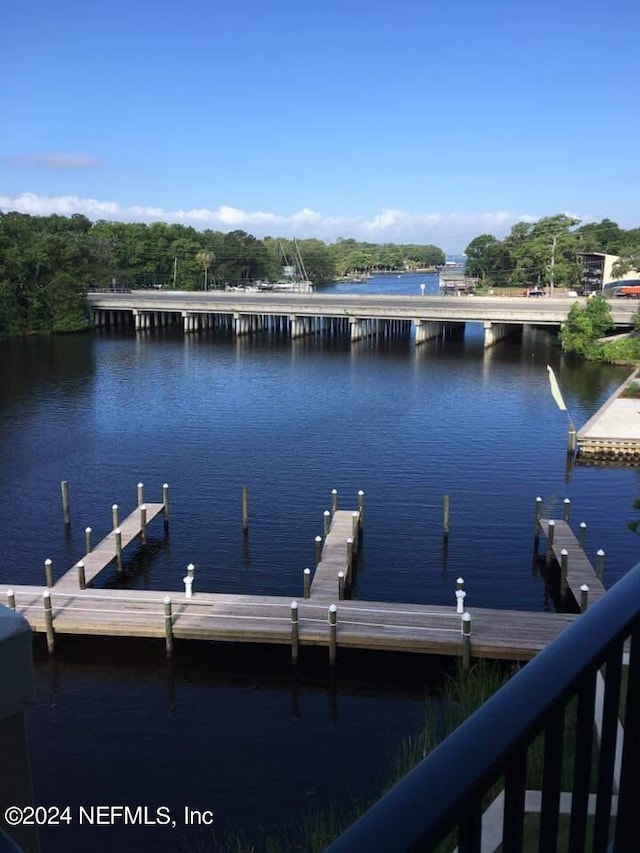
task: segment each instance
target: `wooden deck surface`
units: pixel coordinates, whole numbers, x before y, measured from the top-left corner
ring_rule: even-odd
[[[594,568],[587,557],[567,522],[559,520],[554,520],[555,524],[552,551],[559,564],[561,562],[561,550],[566,549],[568,553],[568,561],[567,584],[575,600],[579,606],[581,595],[580,588],[584,583],[589,587],[588,600],[590,606],[600,599],[606,591]],[[549,519],[540,519],[540,526],[544,536],[548,538]]]
[[[361,601],[342,601],[337,603],[337,647],[401,651],[455,656],[461,653],[461,620],[454,607],[398,604]],[[197,593],[189,600],[182,593],[172,593],[173,633],[176,639],[287,644],[291,641],[291,599],[283,596],[261,596]],[[54,630],[57,634],[69,634],[161,638],[165,636],[164,601],[166,593],[134,590],[60,590],[57,586],[50,590]],[[533,657],[561,633],[577,617],[569,614],[533,613],[478,608],[470,611],[472,618],[471,650],[473,656],[507,660],[526,660]],[[300,645],[329,645],[328,604],[309,600],[298,601]],[[13,586],[17,611],[24,615],[37,633],[45,630],[42,588],[34,586]],[[7,584],[0,586],[0,598],[6,602]]]
[[[347,558],[347,538],[353,537],[353,511],[336,510],[333,514],[329,531],[324,542],[320,561],[317,566],[311,584],[311,597],[316,600],[325,599],[330,603],[338,600],[338,572],[345,572],[345,582],[348,587],[351,582],[351,574],[352,568]],[[357,546],[357,531],[354,543],[354,553]]]
[[[116,537],[114,530],[101,540],[90,553],[84,555],[78,562],[84,562],[86,586],[90,586],[100,572],[116,559]],[[122,550],[141,534],[141,519],[140,510],[138,506],[120,525]],[[55,582],[55,588],[60,589],[78,590],[78,573],[77,563]],[[147,526],[160,514],[164,511],[164,503],[145,503],[146,511]]]

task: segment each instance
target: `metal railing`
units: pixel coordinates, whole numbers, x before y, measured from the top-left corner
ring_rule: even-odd
[[[503,851],[522,850],[528,750],[539,735],[544,735],[541,805],[537,834],[540,851],[557,850],[567,705],[575,703],[575,742],[568,850],[580,853],[586,849],[591,769],[594,763],[597,769],[596,799],[592,851],[634,853],[640,849],[635,819],[640,803],[640,563],[571,626],[513,678],[328,848],[328,853],[432,851],[456,829],[460,852],[481,850],[483,809],[490,789],[502,781],[504,785]],[[627,689],[618,786],[615,772],[623,665],[626,661],[625,644],[630,639]],[[604,678],[599,744],[595,734],[596,680]],[[617,786],[618,796],[614,840],[610,844],[612,799]]]

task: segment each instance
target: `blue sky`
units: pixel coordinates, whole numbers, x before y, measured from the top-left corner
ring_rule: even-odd
[[[640,25],[638,0],[612,0],[608,3],[541,0],[537,3],[404,0],[388,3],[349,0],[246,2],[83,0],[5,0],[0,49],[0,209],[40,213],[86,213],[91,219],[166,220],[223,230],[240,228],[259,235],[430,242],[456,252],[480,232],[504,235],[517,219],[567,212],[587,220],[611,217],[624,227],[637,227],[640,180],[640,66],[637,49]]]

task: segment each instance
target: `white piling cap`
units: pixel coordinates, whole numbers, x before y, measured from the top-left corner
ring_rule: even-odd
[[[318,541],[322,541],[322,537],[319,535],[318,534],[315,538],[315,541],[318,542]]]
[[[165,489],[169,488],[169,484],[167,483],[163,483],[163,489]]]
[[[82,561],[78,561],[76,565],[79,568],[84,568],[84,561],[80,560]]]
[[[335,488],[331,490],[331,494],[337,494],[337,488],[336,490]]]
[[[146,504],[142,504],[140,507],[140,510],[142,510],[146,511],[147,508]]]
[[[298,602],[294,600],[294,601],[291,602],[291,610],[297,610],[298,608]]]
[[[560,553],[561,553],[561,556],[568,556],[568,550],[563,548]]]
[[[536,502],[542,502],[542,500],[543,500],[541,496],[537,496],[536,498]]]
[[[471,621],[471,617],[470,613],[466,612],[462,615],[462,621],[466,622],[470,622]]]
[[[354,540],[353,537],[347,537],[346,542],[349,544],[353,544]]]
[[[605,551],[601,549],[600,549],[596,552],[597,556],[605,556]]]
[[[10,588],[11,589],[7,589],[7,596],[13,596],[14,594],[14,590]]]
[[[330,515],[331,514],[329,510],[325,510],[323,514],[326,516]]]
[[[570,503],[570,497],[569,499],[568,497],[564,499],[564,503]]]
[[[117,527],[119,528],[116,528],[114,532],[115,532],[116,535],[121,535],[121,528]]]
[[[345,575],[344,571],[339,571],[338,573],[338,577],[339,579],[343,579],[345,576]]]
[[[581,592],[587,592],[589,591],[589,587],[587,584],[583,584],[580,588]]]
[[[164,603],[166,604],[170,604],[172,600],[170,596],[168,595],[167,594],[164,598]]]
[[[189,572],[193,572],[195,570],[195,566],[193,563],[189,563],[187,567],[187,571]]]
[[[52,564],[52,560],[50,558],[46,558],[44,562],[45,565],[50,565]]]
[[[138,488],[142,488],[143,487],[143,483],[141,482],[140,481],[137,485]]]
[[[463,584],[464,583],[464,579],[462,577],[458,577],[456,582],[459,584]]]
[[[584,522],[581,522],[579,526],[582,528],[586,528],[587,526],[588,525]]]
[[[44,590],[42,594],[44,599],[46,599],[50,597],[50,593],[49,590]]]
[[[551,519],[550,521],[549,519],[549,526],[555,526],[555,520]]]
[[[114,503],[112,506],[112,509],[118,509],[118,505]]]
[[[364,496],[364,492],[363,490],[359,490],[358,492],[358,496]]]
[[[311,574],[311,572],[310,568],[305,568],[303,573],[306,574]]]
[[[335,604],[331,604],[328,609],[330,613],[336,613],[337,611],[337,607]]]
[[[89,533],[92,532],[92,528],[89,526],[85,528],[85,533]]]

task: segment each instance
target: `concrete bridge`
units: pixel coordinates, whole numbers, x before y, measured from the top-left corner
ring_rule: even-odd
[[[585,304],[585,299],[463,296],[341,295],[314,292],[309,294],[287,293],[151,291],[141,290],[124,293],[89,293],[95,326],[132,326],[137,330],[180,325],[186,334],[212,328],[229,330],[239,336],[264,331],[275,331],[295,338],[318,333],[346,336],[353,341],[375,335],[385,336],[412,335],[416,346],[434,338],[463,333],[465,324],[469,322],[483,323],[485,349],[526,325],[562,327],[574,302]],[[612,315],[616,328],[627,329],[632,326],[637,304],[625,300],[611,301]]]

